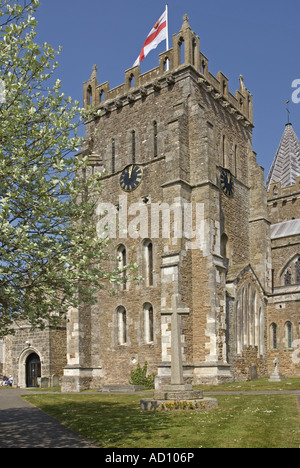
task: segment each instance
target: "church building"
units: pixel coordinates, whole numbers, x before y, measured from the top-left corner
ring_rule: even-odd
[[[149,372],[156,374],[156,388],[170,382],[172,333],[180,337],[184,379],[188,384],[218,383],[266,377],[273,372],[275,356],[279,358],[281,373],[292,377],[300,376],[300,307],[300,144],[291,124],[287,125],[265,186],[263,168],[258,165],[252,145],[253,117],[253,97],[240,75],[238,89],[232,95],[227,76],[220,71],[215,77],[209,70],[209,61],[201,50],[199,37],[193,32],[186,14],[180,32],[173,36],[173,47],[160,55],[158,67],[141,75],[139,65],[125,71],[125,82],[112,90],[108,82],[98,83],[97,66],[84,86],[84,106],[94,105],[95,117],[86,122],[86,136],[81,155],[89,155],[89,171],[102,173],[103,189],[94,221],[101,236],[104,232],[111,240],[105,266],[108,271],[120,267],[120,284],[106,287],[98,293],[97,304],[70,310],[65,329],[47,331],[49,337],[58,334],[63,352],[55,372],[62,383],[62,390],[73,392],[109,385],[129,384],[130,372],[147,361]],[[55,358],[59,350],[51,350],[59,341],[48,338],[50,366],[44,367],[38,334],[29,332],[20,339],[19,331],[3,345],[4,372],[12,374],[24,385],[33,353],[40,362],[39,374],[52,382],[51,355]],[[136,278],[125,267],[130,264],[137,265]]]
[[[267,179],[268,203],[268,215],[271,226],[270,234],[272,253],[272,289],[268,299],[267,319],[268,345],[268,362],[270,368],[275,356],[279,358],[282,368],[287,375],[294,376],[300,376],[300,231],[300,143],[294,131],[292,124],[288,123],[285,128],[277,153]]]

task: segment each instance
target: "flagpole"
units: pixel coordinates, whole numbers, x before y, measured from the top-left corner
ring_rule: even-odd
[[[166,43],[166,51],[169,50],[169,35],[168,20],[168,4],[166,4],[166,19],[167,17],[166,23],[166,27],[167,31],[166,32],[167,36]]]
[[[166,4],[166,36],[167,34],[166,43],[166,51],[170,50],[169,49],[169,36],[168,19],[168,4]],[[170,65],[169,60],[167,60],[167,71],[169,71]]]

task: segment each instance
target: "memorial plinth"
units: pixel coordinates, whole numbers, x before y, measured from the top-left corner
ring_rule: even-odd
[[[148,411],[159,411],[170,410],[174,411],[179,410],[208,410],[218,406],[218,401],[214,398],[199,398],[185,399],[175,399],[159,400],[154,398],[152,399],[142,399],[140,402],[141,406],[141,410]]]

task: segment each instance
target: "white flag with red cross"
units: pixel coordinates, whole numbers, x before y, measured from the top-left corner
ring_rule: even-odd
[[[168,10],[166,6],[166,9],[154,26],[147,37],[145,42],[139,55],[133,66],[137,66],[141,63],[151,50],[155,49],[161,42],[166,40],[168,44]]]

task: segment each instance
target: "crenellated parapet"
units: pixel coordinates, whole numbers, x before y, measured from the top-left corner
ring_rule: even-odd
[[[281,182],[280,181],[276,182],[273,182],[270,186],[268,192],[268,200],[272,201],[291,196],[299,195],[300,197],[300,177],[299,175],[296,179],[296,183],[292,185],[286,186],[282,186]]]
[[[246,126],[253,126],[253,97],[244,84],[244,78],[240,76],[240,86],[233,96],[229,90],[229,79],[220,71],[215,78],[208,68],[208,59],[200,50],[200,39],[191,29],[188,16],[184,15],[184,21],[179,33],[173,35],[173,47],[159,55],[159,66],[141,75],[140,66],[133,67],[125,71],[125,82],[119,86],[111,89],[108,81],[98,85],[97,72],[97,67],[93,66],[93,72],[89,80],[84,83],[84,93],[83,100],[85,109],[90,105],[102,110],[104,114],[120,109],[124,106],[134,104],[135,100],[144,99],[153,92],[158,92],[164,87],[173,86],[180,77],[184,69],[188,67],[193,71],[198,84],[227,110],[231,114],[239,121]]]

